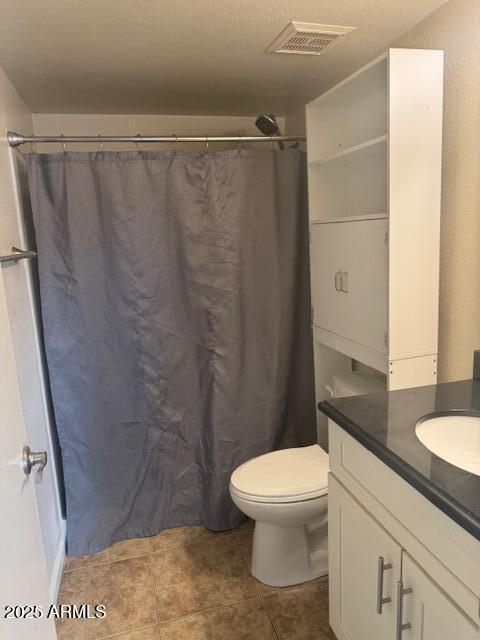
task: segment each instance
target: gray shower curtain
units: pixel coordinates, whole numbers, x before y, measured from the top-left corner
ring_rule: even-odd
[[[121,539],[152,535],[162,529],[185,524],[202,524],[216,531],[237,526],[243,518],[229,497],[229,477],[235,467],[249,458],[279,448],[315,442],[315,416],[311,344],[305,173],[304,155],[301,151],[244,150],[202,154],[166,152],[118,152],[29,154],[28,167],[38,255],[44,335],[53,402],[62,455],[67,506],[68,554],[73,555],[95,552]]]

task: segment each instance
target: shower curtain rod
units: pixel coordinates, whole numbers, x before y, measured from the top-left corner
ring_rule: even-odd
[[[306,140],[305,136],[178,136],[174,135],[166,136],[153,135],[115,136],[104,135],[90,136],[25,136],[8,130],[7,135],[7,141],[11,147],[16,147],[26,143],[57,143],[61,144],[72,143],[97,143],[101,144],[107,142],[155,143],[172,143],[181,142],[204,143],[208,146],[209,142],[230,142],[234,143],[249,142],[301,142]]]

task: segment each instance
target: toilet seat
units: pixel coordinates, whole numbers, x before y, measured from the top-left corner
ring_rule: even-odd
[[[246,500],[263,503],[288,503],[314,499],[327,494],[328,488],[328,454],[318,445],[288,449],[271,452],[249,460],[237,468],[231,476],[230,489],[232,493]]]

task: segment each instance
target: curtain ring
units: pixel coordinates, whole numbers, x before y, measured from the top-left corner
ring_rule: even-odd
[[[238,152],[241,153],[242,151],[242,139],[240,136],[238,139]]]
[[[64,140],[64,136],[62,133],[61,136],[60,136],[62,140],[61,142],[63,151],[64,154],[66,151],[66,144]]]
[[[136,134],[136,138],[135,143],[136,151],[139,152],[138,145],[139,141],[143,140],[141,134]]]
[[[209,141],[208,136],[205,136],[206,149],[206,153],[210,152],[209,151]]]
[[[30,144],[31,146],[31,153],[36,153],[37,151],[37,144],[35,140],[32,140]],[[34,137],[34,133],[33,134],[32,132],[31,137]]]
[[[103,141],[101,139],[101,135],[99,134],[98,133],[99,150],[100,151],[104,150],[103,149]]]

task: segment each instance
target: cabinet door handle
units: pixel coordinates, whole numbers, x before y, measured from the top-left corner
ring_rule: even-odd
[[[342,273],[341,271],[337,271],[335,274],[334,279],[335,287],[336,291],[342,291]]]
[[[341,275],[341,289],[344,293],[348,293],[348,271],[344,271]]]
[[[383,605],[391,602],[391,597],[383,597],[383,590],[384,572],[392,568],[392,564],[390,563],[386,564],[383,557],[379,557],[378,560],[377,588],[377,605],[376,610],[378,614],[382,614]]]
[[[396,640],[401,640],[403,631],[406,630],[411,629],[411,623],[403,623],[403,601],[404,595],[409,594],[413,592],[412,588],[404,588],[402,579],[397,584],[397,612],[396,635]]]

